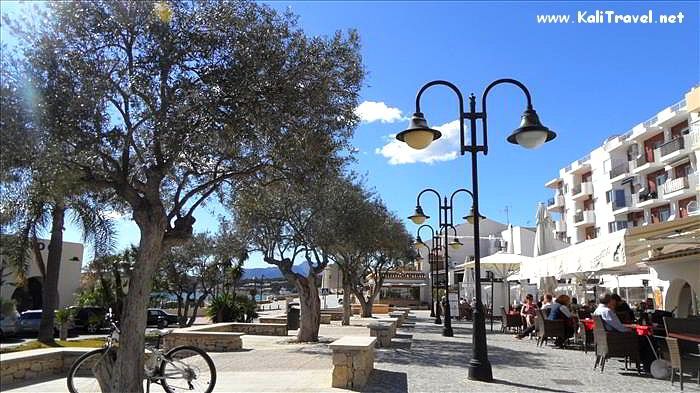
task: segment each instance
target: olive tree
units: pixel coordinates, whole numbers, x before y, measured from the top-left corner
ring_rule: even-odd
[[[137,260],[131,273],[122,321],[122,333],[114,367],[110,368],[103,390],[142,392],[144,329],[152,279],[164,250],[191,240],[195,213],[213,194],[238,191],[241,183],[261,176],[302,178],[308,173],[338,161],[357,120],[354,111],[363,74],[357,34],[336,34],[330,37],[307,37],[290,14],[280,14],[266,6],[244,1],[212,2],[93,1],[89,2],[52,2],[40,13],[41,25],[5,20],[6,26],[17,34],[25,84],[30,87],[52,80],[57,86],[55,94],[40,98],[46,106],[70,97],[71,104],[81,109],[72,126],[57,128],[54,140],[62,150],[59,162],[79,174],[82,181],[97,189],[112,192],[126,205],[140,231]]]

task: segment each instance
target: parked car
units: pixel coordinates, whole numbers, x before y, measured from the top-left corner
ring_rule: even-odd
[[[74,311],[74,319],[73,323],[75,328],[81,331],[91,333],[96,333],[108,327],[105,318],[108,309],[101,307],[88,306],[86,307],[71,307]]]
[[[171,324],[178,324],[178,316],[173,314],[168,313],[161,309],[153,308],[149,308],[147,311],[147,326],[156,326],[159,328],[163,328],[168,326]]]
[[[40,327],[42,315],[42,310],[28,310],[20,313],[19,324],[19,333],[23,335],[31,335],[38,334]],[[71,324],[68,329],[69,331],[69,335],[73,333],[75,329],[73,324]],[[58,337],[58,326],[54,325],[54,335]]]
[[[13,310],[4,314],[0,315],[0,339],[10,336],[16,336],[19,332],[19,320],[20,314],[15,310]]]
[[[20,313],[19,324],[19,332],[22,334],[36,334],[39,332],[42,315],[42,310],[28,310]]]

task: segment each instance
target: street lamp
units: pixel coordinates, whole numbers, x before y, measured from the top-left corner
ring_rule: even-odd
[[[442,249],[444,258],[445,279],[444,284],[445,298],[444,323],[443,336],[450,337],[454,335],[451,323],[451,312],[449,302],[449,286],[448,282],[449,268],[449,251],[448,246],[454,250],[458,249],[463,245],[457,237],[457,231],[453,224],[453,206],[454,196],[461,192],[465,192],[472,196],[471,192],[465,189],[459,189],[452,193],[448,201],[447,196],[442,197],[437,191],[431,188],[428,188],[421,191],[418,195],[416,201],[416,212],[420,212],[422,217],[428,218],[421,212],[424,212],[420,203],[421,196],[426,192],[430,192],[437,196],[438,200],[438,206],[440,215],[438,220],[439,228],[438,235],[443,235],[445,247]],[[449,241],[449,229],[453,229],[454,235],[451,242]],[[415,218],[417,213],[409,217],[410,219]]]
[[[437,256],[437,251],[440,247],[440,238],[435,235],[435,231],[433,227],[427,224],[424,224],[419,227],[417,231],[416,243],[416,248],[428,250],[428,261],[430,269],[430,282],[431,304],[430,308],[431,312],[430,316],[435,318],[435,324],[441,324],[442,322],[437,311],[433,295],[435,290],[433,283],[436,276],[433,272],[433,268],[436,264],[435,263]],[[420,238],[420,231],[425,227],[431,230],[432,242],[430,247]]]
[[[481,112],[476,112],[476,98],[473,93],[469,97],[469,112],[464,112],[464,102],[462,93],[454,84],[441,80],[432,81],[424,85],[419,91],[416,97],[415,112],[410,122],[408,129],[397,134],[396,138],[407,143],[411,147],[417,149],[427,148],[433,141],[442,137],[440,132],[430,128],[420,108],[420,99],[424,91],[433,86],[440,85],[448,87],[457,95],[458,99],[460,134],[460,155],[471,153],[473,204],[474,213],[472,217],[474,228],[475,279],[476,301],[477,305],[474,315],[472,357],[469,363],[469,379],[489,382],[493,380],[491,366],[488,360],[486,340],[485,321],[481,299],[480,278],[479,218],[479,204],[477,159],[480,150],[485,156],[488,152],[487,133],[487,119],[486,98],[493,87],[502,84],[512,84],[521,89],[526,96],[527,106],[521,118],[520,126],[507,138],[508,142],[518,144],[526,148],[535,148],[555,138],[556,134],[541,123],[538,116],[533,107],[529,90],[520,82],[513,79],[498,79],[487,86],[481,98]],[[482,122],[483,144],[479,145],[477,139],[477,122],[480,118]],[[466,143],[464,122],[468,119],[470,126],[470,144]]]

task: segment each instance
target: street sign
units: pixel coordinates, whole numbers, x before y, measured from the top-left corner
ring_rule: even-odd
[[[330,289],[328,288],[321,288],[321,294],[322,296],[326,296],[330,294]]]

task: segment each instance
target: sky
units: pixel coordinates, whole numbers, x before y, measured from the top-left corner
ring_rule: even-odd
[[[505,223],[507,205],[511,224],[533,226],[537,203],[553,196],[543,183],[557,176],[559,169],[587,154],[611,135],[620,134],[682,99],[685,93],[700,82],[699,2],[683,2],[381,2],[377,1],[267,2],[274,9],[294,11],[307,35],[331,35],[337,30],[357,29],[361,38],[363,63],[367,73],[357,111],[362,119],[352,141],[358,151],[353,169],[364,175],[369,186],[374,188],[394,211],[404,218],[412,213],[417,193],[429,186],[444,194],[471,185],[469,157],[459,155],[458,106],[456,96],[445,88],[433,88],[424,94],[420,106],[430,124],[442,129],[444,137],[425,151],[416,152],[394,141],[394,134],[405,129],[414,110],[415,94],[424,83],[436,79],[450,80],[460,88],[465,97],[474,92],[479,103],[484,89],[493,80],[506,77],[518,79],[528,87],[541,122],[557,133],[557,139],[533,151],[507,143],[505,139],[518,125],[526,101],[517,87],[497,86],[488,96],[489,155],[479,157],[480,213]],[[651,23],[545,24],[536,22],[538,14],[594,15],[596,10],[635,15],[651,12],[654,17],[683,14],[682,23],[669,24]],[[215,202],[199,211],[194,230],[216,232],[218,207]],[[138,229],[127,217],[119,221],[119,247],[138,242]],[[421,202],[427,214],[437,216],[437,201],[428,195]],[[456,200],[455,215],[466,215],[472,202],[464,197]],[[71,226],[67,227],[65,241],[81,241],[80,232]],[[2,13],[21,13],[21,6],[2,2]],[[255,257],[247,267],[268,266]],[[410,232],[417,228],[406,219]]]

